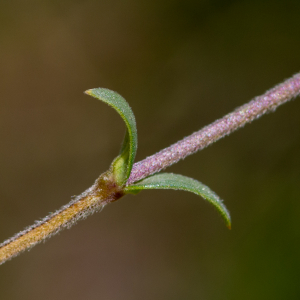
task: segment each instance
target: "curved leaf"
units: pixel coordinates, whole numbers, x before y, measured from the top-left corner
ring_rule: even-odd
[[[231,220],[230,215],[227,209],[220,198],[208,187],[200,182],[194,179],[184,176],[176,174],[170,173],[163,173],[150,176],[136,183],[130,185],[125,188],[125,193],[131,193],[135,194],[142,190],[147,189],[166,189],[183,190],[191,192],[196,194],[202,197],[211,203],[219,212],[222,216],[225,221],[228,228],[231,229]]]
[[[85,91],[85,93],[93,97],[106,103],[115,109],[123,119],[127,127],[125,137],[121,149],[119,156],[113,161],[112,165],[113,171],[116,181],[120,185],[124,185],[129,177],[135,157],[137,148],[137,134],[136,123],[134,115],[128,103],[122,96],[115,92],[108,89],[102,88],[96,88]]]

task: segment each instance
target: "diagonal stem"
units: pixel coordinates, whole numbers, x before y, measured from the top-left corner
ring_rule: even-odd
[[[276,86],[261,96],[258,96],[248,103],[238,108],[233,112],[220,119],[165,149],[139,162],[134,164],[131,174],[127,182],[128,185],[138,181],[152,174],[156,173],[195,152],[202,149],[221,138],[266,113],[274,110],[280,105],[292,99],[300,94],[300,72],[291,78]],[[83,218],[102,208],[106,204],[116,200],[124,195],[123,191],[111,181],[111,174],[109,170],[98,178],[93,186],[57,211],[5,241],[0,246],[0,265],[8,260],[58,232],[63,228],[67,228],[74,224],[78,220]]]
[[[216,141],[264,114],[275,110],[280,105],[296,97],[300,94],[300,73],[298,73],[289,79],[269,90],[264,94],[255,98],[248,103],[238,108],[234,111],[217,120],[211,124],[170,146],[151,156],[133,165],[132,172],[126,184],[129,185],[155,173],[159,172],[167,167],[192,154],[206,147]]]

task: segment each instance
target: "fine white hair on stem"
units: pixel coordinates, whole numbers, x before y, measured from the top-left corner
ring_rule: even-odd
[[[69,228],[78,221],[87,217],[95,212],[102,210],[109,199],[104,199],[98,196],[95,192],[95,185],[94,185],[55,212],[37,221],[32,225],[26,228],[0,244],[0,264],[16,256],[22,252],[30,249],[37,244],[56,234],[64,228]]]
[[[126,185],[128,185],[138,181],[152,174],[156,173],[195,152],[200,150],[237,129],[268,112],[275,110],[278,106],[292,99],[300,94],[300,72],[289,79],[271,89],[261,96],[258,96],[248,103],[238,108],[231,113],[165,149],[133,165],[132,171]],[[104,205],[118,199],[124,195],[124,187],[120,187],[113,182],[110,177],[111,173],[109,171],[102,174],[90,188],[57,211],[32,225],[0,244],[0,265],[8,260],[58,232],[62,229],[71,227],[77,221],[86,217],[94,212],[102,209]]]
[[[280,105],[296,97],[300,94],[300,73],[297,74],[271,89],[262,95],[257,97],[218,120],[187,137],[149,157],[141,161],[134,164],[132,170],[131,174],[127,182],[127,186],[131,184],[160,171],[186,157],[204,148],[241,127],[266,113],[273,111]]]

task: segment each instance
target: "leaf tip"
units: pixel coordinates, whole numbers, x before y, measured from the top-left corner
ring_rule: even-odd
[[[92,94],[93,89],[89,89],[89,90],[84,91],[84,93],[91,96]]]

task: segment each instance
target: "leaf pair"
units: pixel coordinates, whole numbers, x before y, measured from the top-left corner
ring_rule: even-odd
[[[219,212],[225,221],[228,228],[231,228],[231,221],[229,213],[222,201],[209,187],[194,179],[181,175],[170,173],[155,174],[132,184],[126,186],[126,183],[130,175],[137,149],[137,132],[135,118],[133,113],[130,107],[124,98],[114,91],[102,88],[98,88],[94,89],[88,90],[85,93],[96,98],[106,103],[115,109],[123,119],[127,128],[125,136],[119,156],[113,161],[111,166],[115,182],[121,187],[125,193],[130,193],[135,194],[145,189],[169,189],[190,191],[202,197],[212,204]]]

